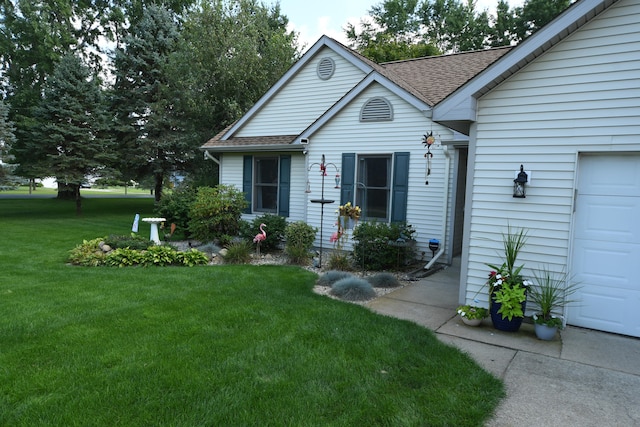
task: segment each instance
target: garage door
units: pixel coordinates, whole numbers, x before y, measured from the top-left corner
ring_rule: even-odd
[[[582,156],[579,163],[578,190],[576,205],[572,271],[581,288],[575,296],[579,302],[569,309],[568,323],[575,325],[611,332],[640,337],[640,155],[623,155]]]

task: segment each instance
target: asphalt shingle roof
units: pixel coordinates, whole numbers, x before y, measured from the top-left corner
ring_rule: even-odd
[[[382,75],[430,106],[434,106],[501,57],[510,51],[512,47],[506,47],[496,48],[391,62],[378,64],[346,47],[345,48],[358,59],[365,62]],[[296,135],[261,136],[249,137],[233,137],[222,140],[223,135],[234,125],[231,125],[205,143],[201,148],[223,148],[257,146],[280,145],[290,144],[296,139]]]

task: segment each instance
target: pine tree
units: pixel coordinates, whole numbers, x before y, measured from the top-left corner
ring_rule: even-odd
[[[80,186],[89,175],[96,174],[112,160],[111,148],[112,142],[106,135],[107,125],[107,117],[99,80],[92,77],[88,67],[75,54],[68,54],[62,58],[45,86],[43,100],[35,112],[36,125],[32,139],[40,141],[40,152],[45,154],[44,165],[58,181],[58,198],[76,200],[77,214],[81,214]]]

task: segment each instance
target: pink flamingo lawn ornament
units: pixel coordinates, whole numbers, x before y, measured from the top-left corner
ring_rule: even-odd
[[[260,233],[256,234],[256,235],[253,240],[253,242],[257,244],[257,254],[260,255],[260,246],[261,242],[265,240],[267,236],[266,231],[262,228],[266,228],[266,224],[262,223],[259,225]]]

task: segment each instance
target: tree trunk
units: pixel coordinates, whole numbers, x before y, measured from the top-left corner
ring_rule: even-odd
[[[58,182],[58,189],[57,198],[61,200],[72,200],[76,202],[76,213],[79,217],[82,213],[82,209],[80,193],[80,184],[66,184]]]
[[[155,176],[155,202],[157,203],[161,200],[163,188],[163,177],[164,177],[162,173],[156,173]]]

